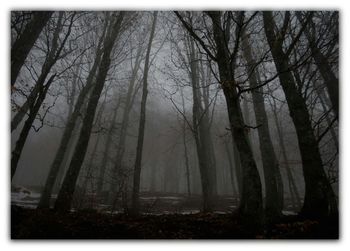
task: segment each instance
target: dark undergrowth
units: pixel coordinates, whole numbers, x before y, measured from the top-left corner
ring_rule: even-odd
[[[239,217],[232,214],[205,214],[201,213],[185,215],[179,214],[151,215],[143,215],[134,217],[123,214],[103,214],[90,210],[85,210],[63,214],[50,210],[41,210],[29,209],[16,206],[11,206],[11,238],[14,239],[338,239],[338,219],[319,219],[319,220],[303,218],[299,216],[283,216],[278,223],[265,226],[260,230],[248,228],[239,223]]]

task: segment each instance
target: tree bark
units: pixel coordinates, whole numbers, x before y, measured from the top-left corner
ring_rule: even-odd
[[[282,44],[277,39],[275,32],[275,23],[271,12],[263,12],[264,27],[266,35],[271,51],[283,90],[285,94],[291,117],[295,126],[302,160],[303,169],[305,184],[305,196],[302,214],[319,217],[333,214],[337,214],[337,204],[333,190],[326,176],[323,166],[317,142],[315,138],[307,108],[303,97],[299,94],[292,74],[290,70],[288,59],[282,48]]]
[[[226,152],[229,163],[229,166],[230,178],[233,194],[235,197],[239,198],[239,193],[236,188],[235,176],[237,180],[238,179],[236,175],[235,174],[234,169],[236,169],[237,168],[234,163],[232,159],[232,155],[231,154],[232,148],[229,147],[228,142],[224,139],[225,150]]]
[[[154,10],[153,17],[153,21],[151,29],[145,61],[144,71],[143,78],[143,89],[141,103],[141,107],[139,127],[138,134],[138,139],[136,151],[136,157],[134,169],[133,182],[132,202],[131,209],[132,214],[138,214],[140,209],[139,197],[140,183],[141,170],[142,154],[143,147],[145,126],[146,116],[146,104],[148,92],[148,81],[149,61],[155,30],[157,20],[157,16],[158,12]]]
[[[53,11],[33,11],[33,17],[26,26],[23,32],[19,37],[13,44],[11,50],[11,87],[15,85],[16,80],[23,65],[29,53],[38,37],[53,13]]]
[[[191,196],[191,192],[190,173],[190,168],[189,161],[187,144],[186,129],[186,124],[185,117],[182,122],[182,138],[184,150],[185,168],[186,183],[187,187],[187,192],[188,196]],[[186,116],[185,107],[185,103],[183,91],[184,90],[180,89],[181,94],[182,106],[184,116]]]
[[[214,202],[214,197],[216,194],[216,172],[211,169],[215,169],[214,157],[212,156],[213,152],[212,142],[210,140],[210,130],[209,119],[202,103],[203,99],[200,90],[200,79],[197,53],[194,46],[194,42],[190,39],[188,46],[189,75],[192,87],[193,104],[192,111],[193,128],[192,130],[195,141],[200,174],[202,191],[202,208],[203,212],[210,212],[213,210]]]
[[[286,169],[290,192],[291,198],[293,198],[296,205],[295,204],[294,208],[300,210],[302,206],[301,203],[301,197],[299,193],[298,189],[295,183],[295,180],[293,176],[292,170],[289,164],[287,155],[287,151],[285,145],[282,128],[281,127],[278,117],[277,113],[275,100],[273,100],[273,106],[271,103],[273,115],[277,132],[278,139],[279,141],[279,145],[281,149],[283,160],[285,164],[285,169]]]
[[[117,117],[120,104],[120,97],[118,101],[118,102],[115,108],[114,107],[113,115],[106,139],[106,143],[103,151],[103,155],[100,166],[100,170],[98,179],[97,184],[97,195],[101,195],[103,188],[104,179],[108,161],[108,157],[111,145],[112,145],[112,136],[115,129],[116,119]]]
[[[143,49],[141,45],[138,49],[135,61],[135,65],[132,69],[132,73],[130,83],[128,89],[124,107],[120,130],[118,134],[119,134],[119,138],[117,146],[117,150],[115,159],[115,163],[114,167],[112,171],[112,180],[117,184],[113,184],[110,190],[110,194],[109,199],[110,201],[114,200],[113,196],[117,191],[117,187],[119,187],[118,182],[118,174],[122,174],[123,170],[122,164],[126,145],[126,138],[128,131],[129,122],[129,118],[130,112],[134,103],[135,97],[138,91],[138,89],[135,85],[137,82],[138,71],[142,60],[142,51]]]
[[[225,34],[221,26],[221,12],[210,12],[210,16],[213,22],[213,32],[217,50],[216,57],[219,70],[220,82],[223,89],[226,101],[233,141],[237,146],[241,163],[242,171],[242,191],[240,207],[240,212],[242,217],[242,221],[253,225],[255,224],[260,225],[262,217],[263,208],[262,207],[262,191],[260,178],[250,145],[249,144],[241,109],[239,101],[239,96],[236,89],[237,84],[234,77],[234,72],[232,68],[230,54],[226,45],[226,38],[229,34]]]
[[[306,37],[309,43],[312,52],[312,56],[319,71],[322,77],[327,88],[330,99],[332,103],[332,107],[337,117],[339,117],[339,80],[333,72],[331,67],[327,59],[323,54],[317,44],[315,40],[315,34],[311,33],[310,28],[305,30]],[[300,12],[295,12],[300,22],[302,20]],[[311,19],[309,25],[314,28],[311,30],[315,30],[315,25]]]
[[[40,208],[49,208],[52,191],[55,183],[57,179],[58,174],[68,148],[68,145],[71,139],[78,118],[80,114],[85,100],[88,94],[94,85],[95,84],[94,79],[100,63],[102,55],[102,50],[101,46],[104,39],[105,34],[107,25],[105,27],[103,33],[100,39],[94,63],[90,71],[86,81],[86,84],[80,92],[75,105],[73,113],[69,117],[57,151],[53,162],[52,162],[50,170],[48,175],[46,181],[43,191],[42,191],[40,200],[38,206]]]
[[[59,35],[63,27],[62,20],[63,16],[63,12],[60,12],[58,18],[57,24],[53,35],[51,49],[49,50],[44,63],[41,69],[41,72],[35,85],[27,99],[13,118],[11,122],[11,132],[15,130],[23,119],[29,109],[34,103],[42,86],[55,63],[56,63],[65,43],[66,40],[63,41],[59,48]],[[69,36],[71,29],[71,25],[66,36],[66,38]]]
[[[11,180],[12,180],[14,176],[17,169],[18,162],[20,158],[23,149],[27,138],[33,123],[40,108],[46,96],[46,94],[48,90],[56,75],[57,74],[55,74],[50,77],[45,86],[43,86],[40,88],[38,97],[33,105],[30,109],[30,112],[28,118],[25,123],[21,132],[19,138],[16,143],[15,149],[12,151],[11,164]]]
[[[96,79],[96,83],[92,91],[88,104],[87,110],[83,120],[82,126],[76,147],[71,161],[64,180],[60,191],[59,191],[55,206],[55,210],[62,211],[67,211],[70,209],[77,179],[84,159],[88,144],[92,127],[97,105],[104,85],[111,61],[110,57],[113,47],[118,36],[125,13],[123,12],[119,12],[117,17],[113,18],[103,46],[103,54]]]
[[[275,220],[281,216],[283,207],[283,185],[281,180],[281,176],[278,163],[273,146],[269,130],[269,125],[265,107],[265,103],[261,88],[252,90],[252,96],[255,116],[258,129],[259,145],[261,154],[265,180],[265,215],[268,221]],[[259,85],[259,75],[255,68],[257,64],[254,59],[252,49],[249,43],[249,36],[243,31],[242,46],[242,51],[247,64],[247,74],[249,79],[250,87],[253,88]]]

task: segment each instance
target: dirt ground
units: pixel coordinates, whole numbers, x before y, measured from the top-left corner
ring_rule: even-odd
[[[110,214],[102,213],[92,210],[82,210],[65,214],[60,214],[52,210],[42,210],[30,209],[17,206],[11,206],[11,238],[14,239],[337,239],[339,234],[338,227],[338,220],[330,219],[315,220],[307,219],[297,216],[284,216],[278,223],[268,226],[264,226],[262,230],[252,229],[248,229],[239,223],[238,218],[233,213],[227,214],[220,214],[216,213],[208,214],[199,213],[191,214],[185,214],[143,215],[136,217],[129,216],[124,214]]]

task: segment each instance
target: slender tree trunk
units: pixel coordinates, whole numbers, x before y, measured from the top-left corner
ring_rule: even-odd
[[[282,49],[282,44],[277,41],[275,33],[275,23],[271,12],[263,12],[265,33],[270,46],[272,55],[274,59],[277,72],[280,73],[279,78],[285,95],[292,119],[296,129],[299,146],[302,160],[305,185],[305,197],[302,212],[304,214],[318,217],[333,214],[337,214],[337,204],[333,190],[328,180],[324,170],[322,161],[317,142],[312,128],[310,119],[304,99],[299,94],[292,74],[289,70],[289,64],[288,59]],[[280,46],[276,46],[277,42]]]
[[[193,135],[195,139],[199,168],[201,180],[202,194],[202,208],[203,212],[208,212],[212,211],[213,207],[213,201],[215,193],[214,185],[214,178],[216,182],[216,173],[210,170],[214,168],[213,157],[211,156],[212,152],[210,150],[210,143],[208,138],[208,134],[210,134],[208,116],[207,118],[202,105],[202,100],[200,90],[200,80],[199,75],[198,58],[194,46],[194,42],[191,40],[188,45],[189,49],[189,59],[188,59],[190,67],[189,74],[191,80],[193,100],[192,114],[193,118]],[[215,174],[215,177],[210,176]]]
[[[225,150],[226,152],[229,163],[230,179],[233,192],[233,195],[238,198],[239,197],[239,193],[237,192],[235,178],[234,170],[236,167],[233,162],[231,153],[232,149],[233,148],[229,148],[228,142],[224,139]]]
[[[338,136],[337,136],[333,126],[332,125],[331,120],[329,114],[326,115],[326,120],[327,124],[330,128],[330,132],[332,139],[334,143],[335,149],[338,150],[339,146]],[[327,112],[327,108],[325,103],[324,100],[324,94],[322,95],[321,91],[316,88],[321,105],[324,112]]]
[[[15,148],[12,153],[11,162],[11,180],[12,180],[17,169],[18,162],[20,158],[23,149],[27,138],[33,123],[40,108],[46,96],[46,94],[48,90],[56,75],[57,74],[55,74],[50,77],[45,86],[42,86],[37,99],[32,107],[31,107],[28,119],[26,121],[21,132],[18,140],[17,140]]]
[[[129,116],[135,100],[139,87],[134,85],[137,84],[137,80],[138,72],[142,59],[142,53],[143,49],[142,46],[139,46],[136,57],[134,66],[132,68],[132,72],[131,79],[129,84],[122,117],[121,126],[118,134],[119,134],[116,154],[114,167],[112,171],[112,180],[113,182],[110,191],[108,201],[114,201],[117,193],[118,187],[121,187],[118,183],[126,183],[120,179],[126,176],[122,173],[124,172],[122,162],[123,164],[123,159],[126,146],[126,142],[128,130],[129,122]],[[126,190],[126,188],[122,188],[122,190]]]
[[[54,11],[33,11],[33,17],[26,26],[23,32],[17,40],[13,44],[11,50],[11,87],[15,85],[16,80],[23,65],[27,57],[35,42],[39,36],[42,30],[52,15]]]
[[[115,129],[116,118],[117,118],[119,108],[120,104],[120,97],[118,101],[118,102],[113,112],[113,116],[111,122],[108,132],[106,136],[106,143],[103,151],[103,155],[102,160],[100,166],[100,170],[98,179],[97,184],[97,191],[98,195],[101,195],[103,188],[104,179],[107,166],[109,153],[112,143],[112,136]]]
[[[103,47],[103,54],[96,79],[96,83],[92,91],[88,104],[87,110],[83,120],[83,122],[79,137],[71,162],[68,169],[60,191],[59,192],[55,205],[55,209],[59,211],[67,211],[70,209],[76,184],[77,179],[84,159],[88,144],[92,127],[97,105],[103,88],[109,67],[111,62],[110,55],[120,30],[125,13],[123,12],[119,12],[118,16],[112,19]]]
[[[41,72],[35,85],[27,99],[23,105],[19,109],[19,110],[13,118],[11,122],[11,132],[15,130],[23,119],[28,111],[33,105],[37,97],[40,90],[52,68],[57,61],[61,51],[65,43],[65,39],[62,43],[59,48],[59,35],[63,27],[62,20],[63,16],[63,12],[60,12],[55,30],[53,35],[52,42],[51,40],[52,45],[50,50],[47,55],[44,63],[41,69]],[[68,35],[66,39],[69,35],[71,28],[69,28]]]
[[[265,107],[265,101],[262,92],[262,88],[259,88],[252,91],[252,96],[255,116],[256,118],[256,122],[258,129],[259,143],[262,160],[265,179],[265,215],[268,221],[281,217],[283,206],[283,185],[281,181],[281,176],[278,163],[273,146],[269,130],[269,125]],[[242,51],[248,66],[247,67],[247,72],[249,79],[250,87],[253,88],[259,85],[259,76],[255,68],[257,64],[254,60],[252,50],[249,43],[249,38],[245,32],[243,32],[242,47],[243,45]]]
[[[211,192],[212,196],[217,196],[217,181],[216,162],[215,155],[214,146],[211,133],[211,129],[209,113],[209,87],[204,85],[207,83],[203,80],[201,81],[202,85],[201,87],[202,91],[198,89],[200,100],[203,101],[204,107],[200,109],[201,115],[199,122],[199,126],[201,126],[205,132],[201,137],[203,141],[204,149],[202,149],[206,151],[206,155],[208,159],[208,165],[209,177],[211,180]]]
[[[285,167],[287,174],[287,178],[288,178],[291,197],[295,197],[296,206],[295,208],[301,209],[302,205],[301,204],[301,197],[299,193],[298,189],[295,183],[295,180],[293,176],[292,170],[289,164],[287,155],[287,151],[285,145],[283,133],[278,117],[277,112],[276,104],[275,100],[273,100],[273,104],[271,104],[274,120],[277,131],[277,133],[279,144],[282,154],[283,162],[285,163]]]
[[[243,190],[243,183],[242,170],[241,163],[237,146],[235,143],[232,143],[233,153],[233,157],[235,169],[236,173],[238,190],[239,200],[241,201]]]
[[[148,46],[146,55],[143,78],[143,90],[141,102],[141,107],[139,127],[138,134],[138,139],[136,151],[136,157],[134,170],[133,183],[132,204],[131,209],[133,214],[138,214],[140,209],[139,200],[140,181],[141,171],[142,154],[144,137],[145,126],[146,116],[146,104],[148,92],[147,88],[148,84],[149,59],[153,41],[155,30],[157,19],[157,10],[153,14],[153,21],[150,34]]]
[[[191,192],[190,175],[190,167],[189,162],[187,145],[186,128],[186,123],[185,119],[183,119],[182,124],[182,138],[184,149],[185,168],[186,182],[187,188],[187,192],[188,196],[191,196]],[[181,88],[180,92],[181,90],[182,107],[184,116],[186,116],[185,105],[185,103],[183,91]]]
[[[100,39],[94,63],[90,71],[86,81],[86,84],[80,92],[75,105],[74,110],[70,117],[69,117],[57,151],[54,160],[51,165],[51,167],[44,186],[38,206],[40,208],[50,208],[50,201],[53,188],[56,181],[66,153],[75,127],[76,127],[77,120],[82,110],[82,108],[88,94],[94,85],[95,84],[94,79],[100,63],[102,55],[102,51],[101,47],[105,34],[107,25],[105,26],[104,31]]]

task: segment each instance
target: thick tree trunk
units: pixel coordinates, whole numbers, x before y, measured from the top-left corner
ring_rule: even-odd
[[[75,127],[76,127],[77,120],[80,115],[85,100],[88,94],[94,85],[95,84],[94,79],[100,63],[102,55],[102,51],[101,47],[104,37],[106,29],[106,25],[104,31],[100,39],[94,63],[90,71],[86,81],[86,84],[80,92],[75,105],[73,113],[69,117],[57,151],[53,162],[52,162],[50,170],[48,175],[46,181],[43,191],[42,191],[40,200],[38,206],[40,208],[50,208],[50,201],[53,188],[56,181],[66,153],[68,148],[68,145],[71,140],[72,135]]]
[[[266,114],[264,98],[262,92],[262,88],[259,88],[252,91],[252,96],[255,116],[258,129],[259,144],[260,148],[265,179],[265,215],[268,221],[275,219],[281,216],[283,207],[283,185],[281,185],[281,177],[278,163],[270,136],[268,119]],[[248,66],[247,67],[247,72],[249,79],[250,87],[253,88],[259,85],[259,76],[255,68],[257,64],[253,58],[252,50],[249,43],[249,38],[244,31],[242,42],[242,51]]]
[[[268,41],[275,64],[283,90],[285,94],[291,117],[295,126],[302,160],[305,185],[305,198],[302,213],[309,215],[318,217],[333,214],[337,214],[337,205],[334,193],[325,173],[322,162],[317,142],[315,138],[307,108],[304,99],[299,94],[292,74],[289,69],[289,64],[288,59],[282,49],[282,43],[277,43],[281,45],[276,47],[277,41],[275,33],[275,23],[271,12],[263,12],[265,33]]]
[[[311,30],[315,30],[315,25],[311,19],[309,25],[314,28],[305,30],[306,37],[309,43],[312,52],[312,56],[319,71],[322,77],[327,88],[330,99],[332,103],[332,107],[337,117],[339,117],[339,81],[335,74],[334,74],[330,65],[327,58],[323,54],[317,44],[315,40],[315,34],[311,34]],[[299,20],[302,20],[300,12],[295,12]]]
[[[94,161],[96,158],[97,154],[97,150],[100,142],[101,136],[101,134],[99,134],[91,152],[89,158],[87,162],[87,166],[83,169],[85,169],[85,176],[81,177],[82,181],[83,179],[81,187],[82,191],[80,195],[80,205],[77,207],[80,208],[84,207],[85,202],[87,202],[86,200],[86,196],[88,189],[88,183],[92,184],[94,181],[93,182]]]
[[[11,50],[11,87],[14,86],[19,73],[29,53],[38,37],[53,13],[52,11],[33,11],[33,17],[26,26],[23,32],[19,37],[13,44]]]
[[[103,47],[103,54],[96,79],[96,83],[92,91],[88,104],[87,110],[85,115],[77,144],[71,161],[61,188],[58,195],[55,205],[55,209],[59,211],[67,211],[70,209],[76,184],[77,179],[84,159],[88,144],[92,127],[98,101],[102,92],[109,67],[111,62],[110,55],[120,30],[125,13],[123,12],[119,12],[118,16],[112,19]]]
[[[18,163],[27,138],[33,123],[40,108],[46,96],[46,94],[48,90],[56,75],[57,74],[55,74],[50,77],[45,86],[42,86],[40,90],[39,89],[39,93],[38,97],[33,105],[30,109],[30,111],[28,119],[26,120],[18,140],[17,140],[15,148],[12,153],[11,162],[11,181],[16,171]]]
[[[233,141],[237,146],[241,163],[242,171],[242,196],[240,206],[240,212],[242,216],[242,220],[249,224],[260,224],[262,217],[263,208],[262,201],[262,191],[260,178],[250,145],[249,144],[241,109],[239,102],[239,97],[235,85],[237,84],[234,78],[233,70],[231,66],[230,54],[226,46],[226,37],[221,26],[221,16],[220,12],[211,12],[210,16],[213,22],[214,39],[216,44],[217,50],[216,58],[219,70],[220,80],[224,93],[226,101],[231,130]]]
[[[146,56],[144,69],[143,80],[143,89],[141,103],[140,119],[139,126],[138,135],[138,139],[136,151],[136,157],[134,169],[133,182],[132,202],[131,209],[132,214],[138,214],[140,209],[139,200],[140,180],[141,172],[142,152],[143,148],[144,136],[146,117],[146,104],[148,92],[147,87],[148,89],[148,81],[149,61],[151,49],[155,31],[155,28],[157,20],[157,16],[158,12],[156,10],[153,14],[153,21],[150,34]]]
[[[94,162],[97,158],[97,153],[98,147],[100,143],[102,137],[100,132],[97,136],[97,139],[90,154],[85,170],[85,176],[82,177],[83,181],[81,186],[82,190],[82,195],[81,202],[84,203],[86,194],[88,189],[88,184],[90,180],[91,188],[93,188],[94,178],[93,180],[94,165],[95,167]],[[99,125],[101,122],[102,117],[104,110],[106,102],[106,96],[97,114],[94,124]]]

